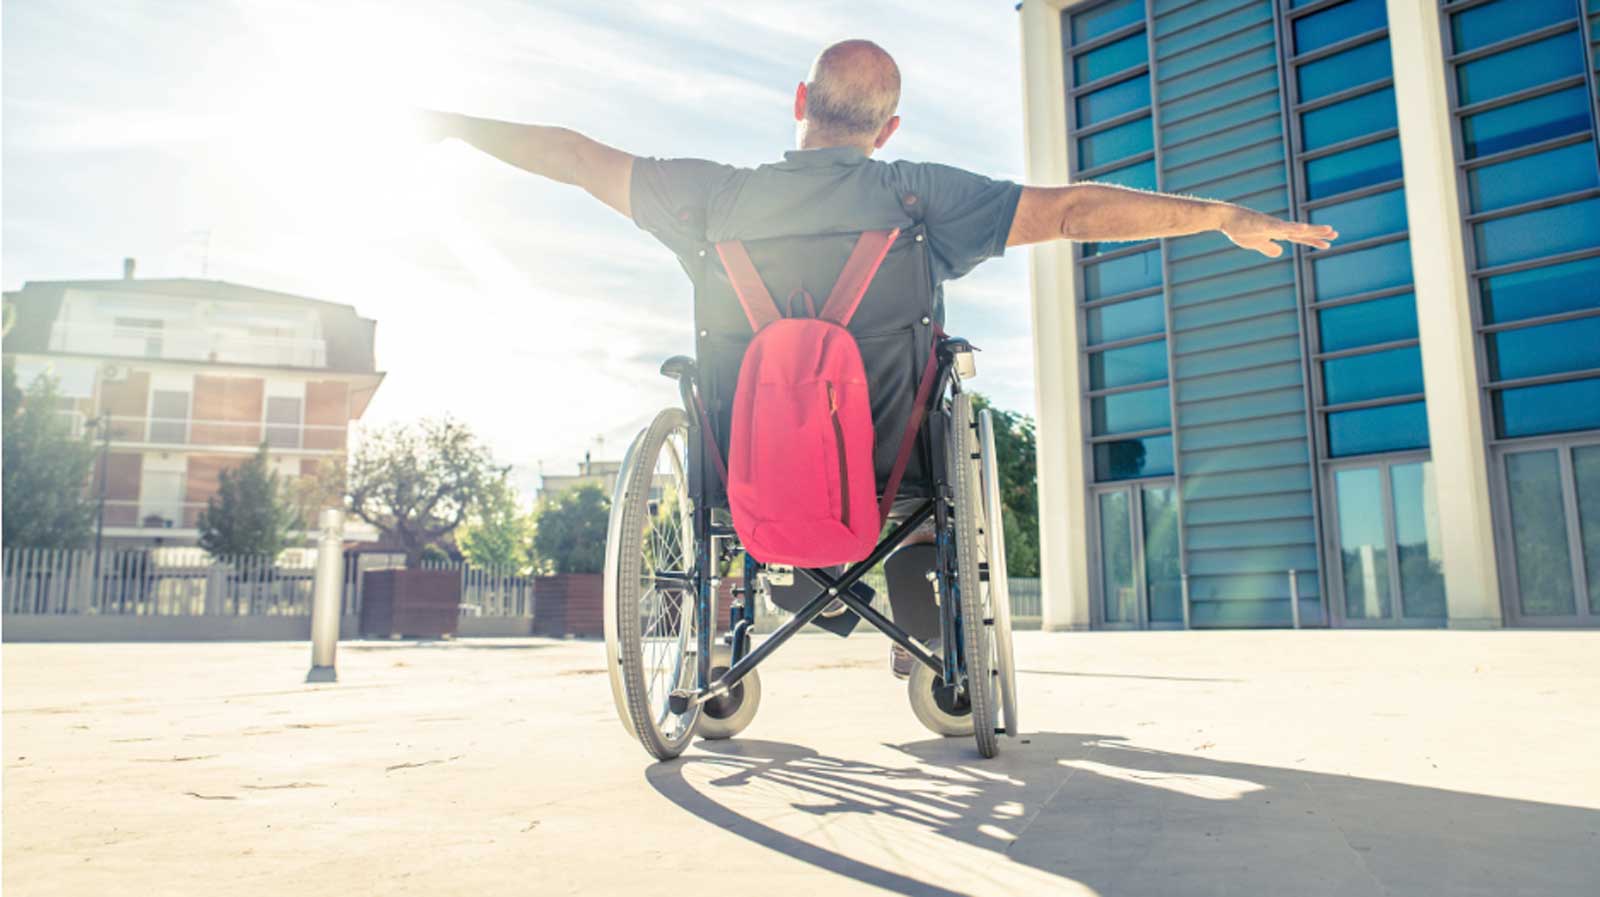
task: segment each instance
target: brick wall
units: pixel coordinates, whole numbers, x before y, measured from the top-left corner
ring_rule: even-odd
[[[260,378],[246,378],[196,375],[194,383],[192,419],[196,421],[227,421],[226,425],[191,423],[191,443],[198,444],[254,445],[260,442],[263,436],[260,424],[264,413],[264,381]]]
[[[133,372],[121,381],[100,381],[98,385],[100,410],[114,417],[133,419],[114,421],[112,428],[112,438],[118,440],[143,441],[145,437],[144,426],[149,400],[149,375],[144,372]]]
[[[304,447],[310,449],[341,449],[345,447],[346,431],[348,420],[348,384],[338,381],[314,381],[306,384],[304,422],[307,426],[303,441]],[[335,430],[313,429],[323,426],[339,428]]]

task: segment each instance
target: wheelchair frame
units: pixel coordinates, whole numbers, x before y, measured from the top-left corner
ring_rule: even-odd
[[[963,389],[956,373],[956,355],[973,350],[965,339],[941,336],[932,350],[937,353],[937,367],[922,425],[930,435],[926,470],[932,471],[932,497],[923,498],[866,557],[836,575],[820,569],[794,568],[819,589],[815,596],[752,650],[750,646],[755,617],[756,578],[764,565],[745,555],[742,588],[734,590],[736,615],[730,614],[731,666],[713,682],[710,677],[714,625],[712,602],[717,578],[705,574],[714,569],[713,540],[731,540],[736,547],[738,537],[732,525],[712,523],[712,507],[704,500],[709,467],[697,394],[698,371],[693,360],[678,356],[663,363],[662,374],[676,379],[688,422],[689,481],[696,554],[694,568],[683,578],[656,576],[659,583],[674,588],[692,587],[695,600],[697,651],[696,690],[678,689],[669,695],[669,710],[677,715],[726,695],[757,666],[837,600],[911,654],[954,691],[955,701],[965,701],[968,688],[955,579],[956,555],[950,524],[952,486],[947,468],[945,445],[950,417],[943,404]],[[934,655],[883,614],[856,595],[850,588],[931,518],[935,521],[937,561],[932,576],[940,610],[942,658]]]

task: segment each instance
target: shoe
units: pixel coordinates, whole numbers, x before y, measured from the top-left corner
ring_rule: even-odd
[[[909,678],[916,660],[908,651],[896,644],[891,645],[890,665],[892,674],[898,679],[905,680]]]

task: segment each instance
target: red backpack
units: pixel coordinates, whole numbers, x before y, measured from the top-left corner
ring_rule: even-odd
[[[819,313],[809,295],[799,290],[789,298],[790,317],[785,317],[766,288],[741,242],[716,243],[717,252],[756,336],[745,351],[733,400],[726,479],[732,521],[745,549],[759,562],[816,568],[863,560],[875,547],[882,522],[877,499],[874,460],[875,435],[865,371],[856,339],[845,329],[899,231],[893,230],[862,233]],[[803,299],[810,317],[795,317],[795,299]]]

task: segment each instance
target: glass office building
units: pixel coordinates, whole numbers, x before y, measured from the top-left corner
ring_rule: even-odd
[[[1045,624],[1061,628],[1584,625],[1600,623],[1600,163],[1595,132],[1600,0],[1026,0],[1021,4],[1030,181],[1093,181],[1231,200],[1268,213],[1334,225],[1342,235],[1334,249],[1263,258],[1212,234],[1132,244],[1057,244],[1033,250]]]

